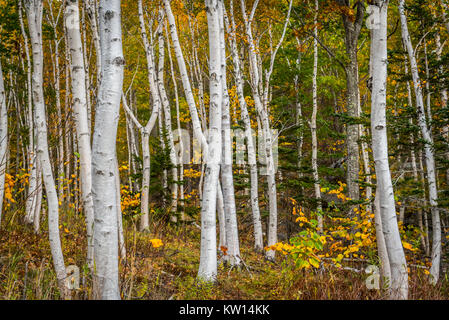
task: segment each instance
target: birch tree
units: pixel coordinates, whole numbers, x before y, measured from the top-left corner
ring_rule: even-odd
[[[98,101],[96,108],[95,122],[92,147],[92,191],[94,207],[94,261],[96,269],[95,284],[95,293],[98,298],[109,300],[120,299],[118,272],[118,235],[117,216],[118,206],[116,184],[116,140],[120,103],[123,81],[123,68],[124,62],[122,47],[120,0],[101,0],[99,7],[99,20],[102,78],[99,90]]]
[[[244,83],[241,66],[241,63],[238,51],[236,35],[236,26],[234,17],[233,2],[232,0],[230,2],[230,26],[225,12],[225,21],[228,25],[228,31],[230,38],[230,46],[233,62],[236,87],[241,113],[241,118],[244,124],[246,141],[247,147],[248,161],[250,169],[250,198],[254,231],[254,246],[256,251],[262,251],[263,247],[263,240],[262,227],[259,204],[258,187],[258,173],[256,157],[256,152],[254,142],[254,138],[252,133],[251,122],[244,94]]]
[[[379,25],[375,26],[372,31],[371,54],[373,70],[372,104],[371,117],[372,147],[376,173],[377,183],[377,195],[379,205],[377,207],[380,212],[380,218],[382,226],[382,230],[385,241],[391,273],[391,286],[389,290],[389,295],[390,299],[407,299],[408,293],[408,280],[407,265],[404,252],[401,241],[396,215],[394,193],[389,166],[386,115],[387,71],[387,24],[388,0],[377,0],[375,4],[379,9],[379,14],[380,20]]]
[[[193,94],[190,80],[187,71],[186,64],[180,43],[176,26],[175,18],[172,11],[169,0],[163,0],[165,12],[166,12],[168,22],[170,29],[170,34],[181,78],[185,96],[189,109],[190,114],[192,121],[192,125],[195,137],[200,141],[204,153],[207,154],[208,143],[206,137],[203,132],[202,129],[198,114],[198,111]]]
[[[241,0],[241,6],[244,22],[245,33],[248,44],[248,51],[250,67],[250,85],[257,113],[261,123],[263,144],[265,156],[266,174],[267,178],[269,201],[268,245],[271,246],[277,242],[277,221],[278,217],[277,210],[277,188],[276,184],[273,151],[273,136],[269,118],[268,108],[269,102],[270,81],[277,53],[284,39],[291,12],[292,4],[290,0],[286,19],[281,36],[277,44],[270,53],[269,67],[265,72],[265,77],[263,77],[261,66],[259,64],[262,60],[260,51],[256,48],[252,28],[252,24],[259,1],[255,0],[249,16],[246,11],[245,1]],[[273,260],[275,256],[275,250],[266,250],[266,259]]]
[[[29,28],[33,60],[32,85],[32,93],[34,108],[34,115],[37,132],[37,149],[38,161],[42,167],[43,177],[47,199],[48,213],[48,222],[50,245],[53,261],[59,288],[63,297],[65,297],[67,293],[65,282],[66,274],[59,233],[59,203],[52,171],[49,154],[47,136],[47,127],[45,105],[43,86],[43,59],[42,36],[42,22],[43,0],[25,0],[25,7]]]
[[[222,160],[222,103],[223,95],[220,41],[220,25],[219,6],[222,5],[221,0],[205,0],[207,16],[209,41],[209,72],[210,80],[209,84],[210,96],[209,119],[209,132],[208,139],[209,147],[206,156],[206,165],[202,204],[201,207],[201,243],[200,262],[198,274],[198,278],[206,282],[215,281],[217,273],[216,223],[216,212],[218,180],[220,172],[220,164]]]
[[[71,63],[71,82],[73,101],[74,116],[76,127],[80,165],[80,173],[81,189],[84,212],[86,217],[87,235],[88,248],[87,253],[87,263],[90,269],[93,270],[93,243],[92,239],[93,233],[93,220],[94,216],[92,194],[91,190],[92,186],[92,172],[91,164],[92,158],[91,154],[90,133],[88,121],[87,98],[86,93],[85,80],[86,76],[85,72],[84,57],[82,46],[79,20],[79,5],[78,0],[69,0],[65,10],[65,20]]]
[[[171,120],[171,113],[169,100],[166,91],[164,81],[165,43],[163,32],[164,28],[163,25],[163,21],[160,21],[158,36],[159,52],[159,59],[157,77],[157,83],[159,92],[161,99],[164,118],[164,123],[167,133],[167,139],[169,151],[169,156],[172,167],[171,171],[172,179],[170,188],[171,192],[171,203],[170,205],[172,214],[176,213],[177,206],[178,190],[177,179],[178,181],[177,162],[177,158],[175,152],[174,139]],[[159,14],[163,17],[163,11]]]
[[[230,104],[226,77],[226,50],[224,24],[224,5],[223,1],[218,1],[219,38],[220,48],[221,78],[222,94],[221,109],[222,123],[221,127],[222,143],[221,185],[222,183],[223,198],[225,214],[227,246],[227,258],[232,266],[240,264],[240,254],[237,219],[236,212],[235,195],[233,179],[233,151],[231,133],[231,123],[229,105]]]
[[[41,186],[41,175],[40,164],[37,160],[36,147],[35,141],[36,137],[36,131],[34,125],[33,105],[32,98],[32,76],[31,59],[28,44],[28,36],[25,29],[22,12],[22,0],[18,2],[19,23],[20,21],[21,32],[24,39],[24,48],[27,65],[26,71],[27,73],[27,81],[26,85],[27,89],[27,115],[26,119],[29,135],[28,137],[29,141],[27,148],[28,156],[28,167],[30,171],[29,183],[27,193],[26,205],[25,209],[26,213],[25,218],[25,222],[31,224],[33,223],[36,212],[40,211],[40,199],[42,190]]]
[[[2,207],[4,198],[5,184],[5,180],[7,160],[8,134],[8,119],[7,114],[6,95],[4,85],[2,67],[1,60],[0,62],[0,227],[1,225],[2,212]]]
[[[438,207],[438,194],[436,178],[434,152],[432,148],[432,140],[431,133],[426,120],[426,116],[423,99],[422,85],[418,71],[418,67],[415,55],[415,50],[412,45],[407,23],[407,19],[404,8],[404,0],[399,0],[399,10],[401,22],[402,36],[403,41],[408,53],[415,94],[418,122],[424,142],[424,153],[426,166],[429,195],[429,201],[431,206],[432,218],[432,229],[433,234],[432,241],[431,259],[432,265],[430,271],[432,283],[437,283],[439,276],[440,263],[441,255],[441,225]]]
[[[316,120],[318,109],[317,85],[318,59],[318,43],[317,39],[318,35],[318,26],[317,28],[318,20],[318,11],[319,7],[318,0],[315,0],[314,33],[314,58],[312,82],[312,93],[313,107],[311,120],[309,124],[311,132],[312,140],[312,157],[311,161],[312,166],[313,174],[315,197],[317,201],[318,227],[319,232],[323,232],[323,221],[321,199],[321,190],[319,179],[317,160],[318,156],[317,152],[318,147],[317,142],[317,133]]]

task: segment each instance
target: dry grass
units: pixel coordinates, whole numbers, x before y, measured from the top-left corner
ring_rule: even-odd
[[[368,300],[385,298],[380,291],[366,289],[365,283],[366,274],[336,268],[300,271],[291,269],[285,261],[271,262],[266,261],[258,254],[253,252],[250,236],[243,237],[241,246],[242,256],[248,268],[233,269],[220,265],[217,282],[214,286],[197,283],[195,279],[199,262],[199,248],[200,238],[199,229],[194,226],[168,226],[162,222],[153,222],[152,233],[134,233],[135,227],[129,220],[125,225],[127,256],[126,260],[120,262],[120,279],[122,299],[282,299],[321,300],[325,299],[346,300]],[[52,266],[47,231],[36,236],[29,227],[22,225],[16,222],[0,231],[0,299],[60,299]],[[85,238],[83,218],[67,211],[62,218],[61,236],[66,264],[75,264],[81,268],[81,288],[72,293],[72,299],[91,299],[91,280],[85,264]],[[412,268],[410,275],[410,299],[449,299],[448,280],[445,278],[434,287],[429,284],[421,270]],[[161,239],[165,245],[159,248],[153,248],[149,240],[155,238]],[[363,265],[353,263],[350,267],[363,270]],[[44,222],[42,230],[47,228]]]

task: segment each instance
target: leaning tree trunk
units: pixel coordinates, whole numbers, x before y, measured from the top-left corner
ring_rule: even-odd
[[[432,146],[432,137],[426,121],[426,117],[423,100],[422,87],[418,70],[414,49],[412,45],[407,23],[407,19],[404,10],[404,0],[400,0],[399,5],[399,10],[401,21],[402,35],[403,41],[408,52],[409,57],[417,107],[418,122],[424,142],[424,150],[426,165],[430,205],[431,205],[433,237],[431,259],[432,265],[430,271],[432,283],[437,283],[439,276],[440,263],[441,255],[441,227],[439,211],[437,207],[438,203],[438,195],[436,178],[434,152]]]
[[[5,176],[6,172],[7,156],[8,134],[8,122],[6,100],[6,96],[4,86],[2,68],[0,60],[0,227],[1,225],[2,209],[4,194]]]
[[[186,100],[188,105],[195,137],[200,141],[203,148],[203,152],[207,154],[207,150],[208,144],[206,138],[202,131],[201,123],[200,122],[196,105],[191,86],[190,80],[188,76],[187,70],[176,27],[175,18],[171,9],[170,2],[169,0],[163,0],[165,10],[170,29],[170,33],[176,58],[178,63],[178,66],[184,90]]]
[[[206,160],[206,165],[203,195],[201,209],[201,243],[200,262],[198,274],[198,279],[209,282],[215,281],[217,273],[216,223],[216,211],[218,178],[219,178],[222,149],[222,139],[221,135],[222,119],[222,97],[223,93],[222,88],[221,59],[220,44],[219,7],[220,3],[216,0],[206,0],[206,5],[209,39],[209,64],[210,86],[210,101],[209,116],[210,122],[209,143],[209,147]]]
[[[120,299],[118,268],[118,234],[117,217],[116,162],[116,139],[123,79],[124,58],[122,49],[120,0],[101,0],[99,8],[99,25],[100,35],[102,78],[99,90],[98,101],[96,110],[92,149],[92,191],[94,203],[94,261],[96,269],[95,288],[97,298],[108,300]]]
[[[73,103],[73,109],[75,118],[78,147],[80,158],[80,177],[83,206],[86,218],[87,234],[87,263],[91,271],[93,271],[93,217],[94,219],[92,192],[91,193],[92,184],[91,149],[87,107],[87,100],[85,82],[86,77],[85,73],[84,58],[82,48],[79,19],[79,7],[78,0],[73,0],[66,6],[65,17],[65,21],[67,33],[67,37],[71,61],[72,75],[71,80]]]
[[[42,17],[43,3],[39,0],[28,0],[24,3],[27,15],[32,48],[33,62],[32,85],[35,122],[37,130],[37,150],[38,160],[42,166],[43,180],[47,197],[48,213],[48,221],[50,244],[51,251],[59,288],[63,297],[67,295],[67,289],[65,284],[66,272],[59,234],[59,206],[57,194],[50,161],[47,137],[47,127],[43,83],[43,59],[42,36]]]
[[[241,118],[244,125],[248,156],[248,160],[250,171],[250,199],[252,212],[254,232],[254,244],[255,250],[261,252],[263,249],[263,236],[261,218],[259,205],[258,186],[258,173],[256,157],[256,152],[252,133],[251,122],[244,94],[244,85],[242,72],[240,64],[240,58],[238,52],[236,36],[236,27],[233,12],[233,1],[231,0],[230,3],[230,17],[231,27],[229,32],[230,36],[231,52],[233,60],[237,95],[239,101],[241,112]]]
[[[373,69],[372,105],[371,116],[372,146],[376,172],[377,184],[378,200],[383,233],[387,250],[391,273],[391,286],[389,289],[389,297],[392,299],[407,299],[408,293],[408,279],[407,266],[404,252],[401,241],[396,215],[394,193],[391,178],[388,157],[388,148],[386,114],[387,72],[387,20],[388,0],[377,0],[376,4],[380,10],[380,23],[377,29],[372,29],[372,34],[371,53]]]

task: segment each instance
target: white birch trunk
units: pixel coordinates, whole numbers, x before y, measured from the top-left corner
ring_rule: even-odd
[[[379,257],[381,277],[382,289],[388,289],[391,285],[391,269],[389,260],[388,253],[383,232],[381,212],[380,203],[379,189],[378,189],[375,196],[374,203],[375,211],[374,209],[375,221],[376,239],[378,251],[378,257]]]
[[[148,79],[151,94],[153,98],[153,109],[150,118],[144,128],[141,129],[142,141],[143,171],[141,196],[141,204],[142,212],[140,224],[140,231],[149,230],[149,203],[150,171],[150,156],[149,137],[159,115],[161,101],[157,85],[155,79],[155,66],[151,46],[147,35],[143,13],[142,0],[139,0],[138,5],[138,9],[141,35],[143,40],[147,63]]]
[[[183,180],[184,172],[184,168],[183,164],[184,164],[183,158],[184,152],[184,147],[183,140],[181,136],[180,112],[179,109],[179,100],[177,83],[174,71],[173,60],[172,60],[170,40],[168,34],[168,25],[166,28],[166,38],[168,46],[168,53],[170,65],[170,69],[174,90],[175,95],[176,115],[176,119],[177,127],[179,138],[179,158],[178,162],[179,168],[179,198],[181,202],[182,207],[181,212],[181,221],[185,221],[184,208],[184,178]]]
[[[62,297],[66,297],[67,291],[65,284],[66,272],[59,234],[59,208],[58,199],[49,156],[47,136],[47,129],[45,105],[43,86],[43,59],[42,36],[42,13],[43,7],[42,0],[27,0],[25,4],[32,47],[33,62],[32,85],[35,121],[37,129],[37,151],[38,159],[42,167],[43,177],[47,198],[48,212],[48,221],[50,245],[55,271]]]
[[[2,71],[1,60],[0,62],[0,225],[1,227],[2,208],[4,197],[5,176],[7,167],[7,157],[8,135],[8,119],[7,114],[6,95],[4,87],[3,75]]]
[[[201,124],[199,119],[196,105],[192,91],[190,80],[188,76],[187,70],[184,57],[182,51],[179,40],[176,27],[175,18],[171,9],[169,0],[163,0],[165,10],[170,29],[170,33],[176,58],[178,63],[178,66],[182,82],[187,103],[189,108],[190,114],[192,121],[192,125],[195,136],[201,143],[203,147],[203,152],[207,155],[207,150],[208,144],[205,135],[203,134]]]
[[[120,175],[117,157],[116,158],[116,177],[115,181],[116,185],[116,189],[117,213],[117,217],[118,239],[118,243],[119,253],[120,257],[123,262],[126,260],[126,248],[123,227],[123,220],[121,208],[121,194]]]
[[[100,85],[101,79],[101,73],[102,67],[101,62],[101,58],[100,41],[98,27],[98,21],[97,19],[98,15],[97,0],[86,0],[86,5],[87,13],[89,17],[92,34],[92,40],[94,44],[96,57],[96,69],[97,75],[96,79],[97,91]],[[97,92],[97,98],[98,96],[98,90]]]
[[[248,159],[250,170],[250,181],[251,185],[250,190],[250,199],[252,212],[254,231],[254,245],[256,251],[263,251],[263,238],[262,227],[259,204],[258,189],[258,173],[255,147],[252,133],[251,122],[244,94],[242,70],[241,69],[240,58],[238,52],[236,37],[236,28],[233,11],[233,1],[231,0],[230,3],[230,13],[231,27],[229,31],[231,47],[231,52],[233,60],[237,94],[241,111],[241,118],[244,124],[245,130],[245,136],[247,145]]]
[[[171,170],[172,182],[170,186],[171,194],[171,203],[170,205],[172,213],[176,213],[177,206],[178,190],[177,179],[178,181],[177,164],[177,158],[175,152],[174,139],[171,120],[171,115],[170,104],[166,93],[164,81],[164,68],[165,46],[163,32],[163,28],[162,28],[158,35],[159,52],[158,75],[157,77],[158,81],[158,87],[162,103],[164,119],[165,120],[164,125],[166,129],[167,133],[167,139],[169,150],[169,155],[170,161],[173,166]]]
[[[24,39],[24,46],[27,63],[27,118],[26,116],[29,133],[29,142],[27,150],[28,152],[28,167],[30,172],[29,183],[27,193],[25,222],[29,224],[33,223],[35,213],[37,204],[38,193],[37,184],[38,171],[37,170],[37,159],[35,147],[35,132],[32,100],[31,61],[28,44],[28,37],[24,25],[22,13],[22,0],[19,0],[19,19],[21,28],[21,32]]]
[[[73,102],[74,121],[75,119],[80,165],[80,176],[82,200],[86,220],[87,234],[87,263],[91,271],[93,271],[93,221],[94,217],[92,193],[91,191],[92,185],[92,170],[91,163],[92,159],[91,150],[89,124],[88,119],[87,100],[85,82],[86,77],[80,30],[79,17],[79,7],[78,0],[71,0],[68,4],[65,10],[65,21],[67,33],[67,37],[71,61],[71,82]]]
[[[408,295],[408,279],[407,266],[401,240],[396,216],[394,194],[389,166],[386,115],[387,71],[387,19],[388,1],[382,0],[377,0],[376,4],[380,9],[380,23],[377,28],[372,30],[372,35],[371,52],[373,71],[372,106],[371,115],[372,146],[376,172],[379,207],[383,233],[387,250],[391,273],[391,286],[389,289],[389,295],[390,299],[407,299]]]
[[[52,52],[52,47],[50,42],[50,49],[51,59],[53,66],[52,70],[53,72],[53,79],[55,90],[55,94],[56,110],[58,119],[62,119],[61,105],[60,92],[60,68],[59,59],[60,55],[59,46],[61,39],[58,39],[57,28],[61,11],[63,7],[62,5],[58,11],[56,18],[53,11],[53,5],[52,1],[49,1],[49,16],[50,24],[53,29],[53,34],[54,52]],[[63,194],[63,184],[64,162],[63,128],[62,122],[57,125],[58,138],[57,157],[57,166],[58,198],[62,200]],[[67,179],[70,177],[66,177]]]
[[[224,5],[223,1],[218,1],[219,38],[220,44],[221,74],[222,96],[221,112],[222,120],[221,135],[222,133],[222,152],[221,175],[221,181],[223,194],[226,228],[226,245],[228,249],[226,257],[231,266],[236,266],[240,265],[240,253],[238,233],[238,224],[236,212],[235,195],[233,179],[233,150],[231,134],[231,126],[229,106],[229,97],[227,85],[226,70],[226,53],[224,23]]]
[[[424,147],[424,152],[426,165],[429,194],[429,201],[431,206],[432,218],[432,228],[433,235],[431,259],[432,265],[430,271],[432,283],[437,283],[439,276],[441,254],[441,227],[439,211],[437,207],[438,196],[435,167],[434,152],[432,148],[432,137],[426,121],[426,116],[424,107],[422,89],[414,49],[412,45],[407,23],[407,19],[404,10],[404,0],[399,0],[399,10],[401,21],[402,35],[403,41],[408,52],[412,76],[415,92],[418,119],[418,123],[421,130],[422,137],[425,142]]]
[[[198,274],[198,278],[203,281],[211,282],[216,280],[217,270],[216,225],[216,209],[218,181],[220,170],[220,166],[222,155],[222,139],[221,135],[222,119],[222,99],[223,91],[222,86],[220,37],[219,10],[220,2],[216,0],[205,0],[208,24],[209,44],[210,106],[209,113],[210,126],[209,129],[209,148],[207,154],[204,186],[201,210],[201,243],[200,262]]]
[[[317,201],[317,208],[318,232],[323,233],[323,221],[321,199],[321,195],[317,161],[318,155],[318,151],[316,119],[318,110],[317,82],[318,60],[318,41],[317,43],[318,31],[317,27],[318,19],[318,0],[315,0],[314,33],[314,62],[313,66],[312,89],[312,94],[313,106],[312,115],[310,123],[311,136],[312,140],[312,153],[311,162],[313,174],[315,197]]]
[[[94,254],[96,271],[95,288],[96,297],[107,300],[116,300],[120,299],[118,272],[118,238],[117,215],[116,165],[116,140],[120,103],[123,81],[123,69],[124,61],[122,48],[120,0],[100,0],[99,16],[102,76],[99,92],[96,113],[92,149],[92,191],[94,203]]]

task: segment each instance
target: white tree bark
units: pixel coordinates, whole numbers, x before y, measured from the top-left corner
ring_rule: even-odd
[[[318,155],[318,151],[316,119],[318,110],[317,82],[318,62],[318,44],[317,40],[318,34],[318,26],[317,28],[318,20],[318,0],[315,0],[314,33],[314,58],[312,82],[312,94],[313,106],[311,119],[310,124],[311,135],[312,141],[312,153],[311,162],[313,174],[315,197],[317,201],[318,226],[318,230],[321,234],[323,231],[323,221],[321,199],[321,195],[317,161]]]
[[[289,7],[286,19],[281,36],[277,45],[271,52],[269,67],[265,72],[266,76],[263,79],[262,68],[262,60],[260,51],[256,48],[251,25],[259,1],[255,1],[249,17],[246,12],[245,1],[241,0],[241,8],[244,20],[245,30],[247,40],[249,48],[248,52],[250,64],[250,82],[256,109],[262,125],[263,152],[265,153],[267,184],[268,184],[269,206],[268,246],[274,245],[277,241],[277,191],[275,175],[275,170],[273,154],[273,137],[270,124],[268,105],[270,101],[269,88],[270,90],[270,78],[272,73],[277,52],[283,42],[290,16],[292,5],[292,1],[289,2]],[[268,250],[265,257],[269,260],[275,260],[275,250]]]
[[[224,24],[224,5],[223,1],[218,1],[218,9],[220,52],[221,74],[222,96],[222,126],[221,128],[222,142],[221,182],[222,186],[225,215],[226,229],[226,245],[228,249],[226,257],[231,266],[240,266],[240,253],[238,233],[238,225],[236,212],[235,195],[233,179],[233,150],[231,134],[231,126],[229,106],[230,103],[227,85],[226,70],[226,50]]]
[[[97,0],[87,0],[85,1],[87,13],[89,18],[92,32],[92,40],[94,44],[96,57],[96,69],[97,75],[96,79],[97,91],[100,85],[101,79],[101,73],[102,67],[101,62],[100,41],[98,27],[98,21],[97,19],[98,15]],[[98,90],[97,95],[98,97]]]
[[[219,246],[220,250],[227,245],[226,234],[226,227],[225,218],[224,203],[222,190],[220,182],[218,183],[217,198],[217,213],[219,224]]]
[[[2,69],[1,60],[0,63],[0,225],[1,227],[2,208],[4,197],[5,176],[7,167],[7,157],[8,135],[8,119],[7,114],[6,95],[4,85]]]
[[[380,267],[382,287],[384,289],[388,289],[391,285],[391,269],[389,260],[388,253],[383,232],[381,212],[380,203],[379,189],[378,189],[375,196],[374,203],[374,207],[376,238]]]
[[[169,155],[170,161],[173,166],[171,170],[172,182],[170,186],[171,194],[171,202],[170,206],[173,214],[176,213],[177,206],[178,190],[177,180],[178,180],[177,164],[178,164],[177,158],[175,152],[174,139],[171,120],[171,115],[170,104],[166,93],[164,81],[164,72],[165,44],[162,26],[158,34],[159,53],[159,57],[157,82],[160,95],[162,102],[163,111],[164,119],[164,125],[166,129],[167,133],[167,139],[169,150]]]
[[[175,18],[171,9],[170,4],[170,0],[163,0],[165,10],[170,29],[170,33],[176,58],[178,63],[178,66],[182,82],[187,103],[189,108],[190,114],[192,121],[192,125],[194,133],[196,139],[198,139],[203,147],[203,152],[207,154],[208,143],[206,138],[202,131],[201,123],[200,122],[196,105],[192,91],[190,80],[188,76],[185,60],[183,54],[179,40],[176,27]]]
[[[53,2],[48,0],[49,12],[48,16],[49,24],[51,25],[53,33],[52,41],[54,45],[54,52],[50,41],[50,50],[52,65],[53,83],[54,81],[56,109],[58,119],[62,119],[60,92],[60,66],[59,61],[60,55],[59,46],[61,38],[58,39],[58,33],[57,29],[60,16],[64,5],[60,6],[56,16],[55,15],[53,9]],[[61,199],[63,198],[64,155],[63,134],[63,127],[61,122],[57,127],[58,136],[57,159],[57,180],[58,198]]]
[[[22,13],[22,0],[20,0],[18,12],[22,35],[24,39],[24,46],[27,63],[27,118],[26,116],[29,134],[28,139],[29,139],[29,143],[27,147],[28,155],[28,167],[30,171],[29,183],[27,193],[25,222],[29,224],[33,223],[35,214],[37,210],[40,211],[40,208],[37,204],[39,195],[41,194],[37,181],[41,174],[40,170],[38,170],[38,165],[35,142],[35,134],[33,110],[32,95],[31,64],[31,60],[28,45],[28,37],[24,25]]]
[[[83,207],[86,219],[87,233],[87,263],[91,271],[93,271],[93,221],[94,215],[92,194],[91,190],[92,186],[92,170],[91,163],[92,159],[87,108],[87,100],[85,82],[86,75],[85,74],[84,57],[82,47],[79,19],[79,7],[78,0],[69,0],[65,10],[65,21],[67,33],[67,37],[71,61],[71,82],[73,101],[73,109],[77,136],[80,165],[80,178]]]
[[[241,111],[241,118],[244,124],[245,130],[245,136],[247,145],[248,159],[250,170],[250,181],[251,185],[250,190],[250,197],[254,230],[254,245],[256,251],[263,251],[263,238],[262,227],[259,204],[258,189],[258,176],[256,154],[254,143],[254,139],[252,133],[251,122],[244,94],[244,84],[237,44],[236,35],[236,28],[233,11],[233,1],[231,0],[230,3],[230,16],[231,24],[228,32],[230,37],[231,51],[233,60],[237,94]],[[228,25],[230,23],[226,20]]]
[[[149,230],[149,198],[150,176],[150,156],[149,137],[159,115],[159,112],[161,108],[161,101],[155,75],[155,65],[152,51],[152,47],[148,39],[143,13],[142,0],[139,0],[138,5],[139,18],[141,34],[144,46],[147,62],[148,79],[151,93],[153,100],[153,107],[151,115],[146,125],[141,130],[142,139],[141,140],[142,145],[143,167],[143,171],[141,197],[141,206],[142,214],[140,224],[140,231]]]
[[[181,212],[181,220],[183,221],[185,220],[184,209],[184,178],[183,180],[184,172],[184,168],[183,164],[184,164],[183,158],[184,152],[184,147],[183,140],[181,136],[180,112],[179,107],[179,100],[177,83],[174,71],[173,61],[171,53],[171,48],[170,41],[168,33],[168,26],[166,26],[166,40],[167,42],[171,76],[173,84],[175,96],[176,114],[176,119],[177,127],[179,138],[179,158],[178,162],[179,168],[179,198],[181,202],[182,207]]]
[[[407,299],[408,293],[408,279],[407,266],[401,240],[396,216],[394,194],[389,166],[386,115],[387,71],[387,22],[388,0],[377,0],[376,3],[380,10],[380,25],[372,30],[371,55],[372,59],[373,73],[372,104],[371,116],[372,146],[377,180],[378,200],[383,233],[387,250],[391,271],[391,286],[389,289],[389,295],[390,299]]]
[[[437,207],[438,196],[435,167],[434,152],[432,148],[432,137],[426,121],[426,115],[423,101],[422,86],[419,75],[414,49],[412,45],[407,23],[407,18],[404,11],[404,0],[399,0],[399,11],[401,20],[402,38],[408,53],[415,93],[418,119],[418,123],[421,130],[422,137],[425,142],[424,147],[424,152],[426,165],[429,194],[429,201],[431,206],[432,218],[432,228],[433,235],[431,259],[432,265],[430,271],[432,283],[437,283],[439,276],[441,254],[441,227],[439,211]]]
[[[92,150],[92,191],[94,203],[94,252],[96,271],[96,294],[98,298],[109,300],[120,299],[118,272],[118,236],[117,215],[116,164],[116,140],[120,103],[123,81],[123,69],[124,61],[122,48],[120,0],[101,0],[99,8],[99,21],[102,75],[96,111]]]
[[[38,159],[42,167],[44,185],[47,197],[48,213],[48,223],[51,253],[61,295],[65,297],[67,293],[65,284],[66,272],[59,234],[59,208],[58,199],[49,156],[47,137],[47,130],[45,104],[43,86],[43,60],[42,37],[42,15],[43,5],[42,0],[27,0],[25,3],[25,8],[27,15],[32,48],[33,62],[32,85],[35,121],[37,129],[37,151]]]
[[[116,158],[116,166],[115,164],[116,172],[116,177],[115,181],[116,185],[116,189],[117,213],[117,220],[118,238],[118,242],[119,254],[122,261],[126,261],[126,247],[123,228],[123,220],[121,208],[121,194],[120,175],[117,156]]]
[[[209,44],[210,105],[209,112],[209,148],[207,154],[204,186],[201,213],[201,243],[200,262],[198,274],[198,279],[209,282],[215,281],[217,273],[216,223],[216,210],[218,181],[220,170],[220,165],[222,158],[222,138],[221,134],[222,122],[222,101],[223,97],[220,40],[220,34],[219,11],[220,1],[214,0],[205,0],[208,24]]]

